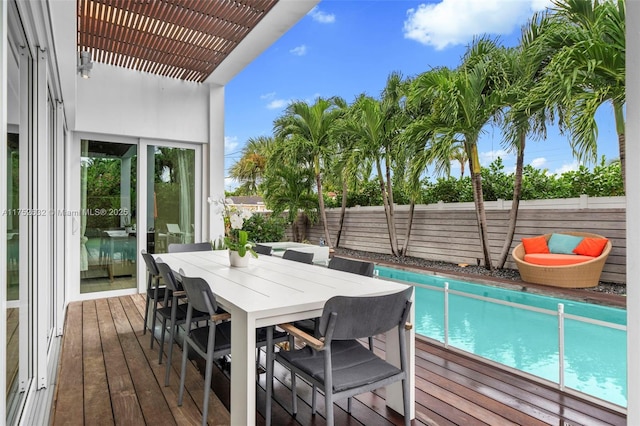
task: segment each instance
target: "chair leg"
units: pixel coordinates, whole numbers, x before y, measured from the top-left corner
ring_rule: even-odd
[[[158,360],[159,364],[162,364],[162,358],[164,346],[166,327],[167,318],[165,317],[163,318],[161,336],[159,344],[159,358]]]
[[[403,397],[404,420],[405,426],[410,426],[411,422],[410,417],[410,412],[409,393],[410,391],[409,386],[409,382],[408,378],[402,379]]]
[[[178,400],[178,406],[182,406],[184,390],[186,375],[186,369],[188,354],[189,347],[189,343],[186,337],[185,338],[183,348],[182,360],[181,365],[180,382]]]
[[[157,302],[155,298],[154,297],[153,304],[153,308],[152,321],[150,329],[150,348],[153,349],[155,329],[156,325],[157,317]]]
[[[317,411],[316,409],[317,405],[316,404],[317,392],[317,388],[314,384],[312,387],[312,415],[315,415]]]
[[[371,336],[368,337],[369,348],[372,352],[374,348],[373,341],[373,337]]]
[[[215,326],[209,326],[209,335],[207,352],[206,357],[205,378],[204,376],[205,381],[204,394],[202,412],[202,426],[207,426],[208,404],[209,400],[209,396],[211,389],[211,385],[213,365],[213,353],[215,346]]]
[[[352,397],[350,397],[348,398],[347,407],[347,411],[351,416],[352,410]]]
[[[296,376],[295,372],[291,371],[291,379],[292,401],[292,415],[295,417],[297,414],[297,401],[296,380]]]
[[[270,426],[272,418],[272,405],[273,383],[274,354],[273,333],[274,326],[270,326],[267,328],[266,345],[266,364],[265,368],[266,372],[266,395],[265,418],[266,426]]]
[[[333,400],[333,396],[330,390],[326,390],[328,391],[325,391],[325,401],[326,421],[326,425],[329,426],[333,426],[334,424],[334,419]]]
[[[170,373],[172,361],[172,355],[175,339],[175,335],[179,332],[178,325],[171,327],[169,339],[169,344],[167,360],[167,364],[165,370],[165,386],[169,386],[170,380]]]
[[[147,334],[146,333],[148,326],[148,314],[150,302],[150,299],[149,290],[147,290],[146,299],[145,312],[144,321],[143,334]]]

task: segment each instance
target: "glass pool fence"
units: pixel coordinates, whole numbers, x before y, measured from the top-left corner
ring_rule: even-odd
[[[409,282],[415,286],[416,333],[443,343],[446,348],[456,348],[543,379],[563,390],[570,389],[623,407],[627,406],[626,361],[626,310],[619,309],[461,281],[378,266],[375,274],[381,278]]]

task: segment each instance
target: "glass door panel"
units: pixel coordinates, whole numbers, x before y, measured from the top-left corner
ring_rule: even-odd
[[[8,133],[7,164],[7,184],[8,188],[7,207],[7,272],[6,276],[7,294],[7,306],[6,319],[7,323],[6,338],[7,349],[6,356],[6,394],[8,403],[14,399],[18,391],[17,383],[19,368],[19,301],[20,297],[19,276],[20,263],[19,250],[19,200],[19,135],[15,133]]]
[[[148,146],[147,183],[147,251],[151,253],[166,253],[170,243],[194,243],[195,227],[195,149],[160,146]]]
[[[136,254],[137,250],[136,203],[137,145],[87,140],[81,140],[81,166],[80,187],[81,191],[80,234],[80,269],[81,275],[80,292],[85,293],[132,288],[136,288]]]

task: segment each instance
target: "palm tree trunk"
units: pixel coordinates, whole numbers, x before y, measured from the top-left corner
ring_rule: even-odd
[[[625,126],[623,108],[621,104],[617,102],[614,102],[614,113],[616,129],[618,137],[619,143],[619,154],[621,166],[621,170],[623,182],[623,186],[626,195],[626,147],[625,130]]]
[[[526,135],[523,131],[520,135],[520,142],[518,149],[514,179],[514,186],[511,210],[509,214],[509,221],[507,233],[497,266],[498,270],[503,268],[509,254],[513,240],[517,223],[518,212],[522,186],[522,178],[524,158],[524,152],[526,139]]]
[[[404,241],[404,246],[400,250],[400,254],[402,257],[406,256],[408,249],[413,220],[414,216],[415,204],[413,198],[410,203],[409,213],[407,227],[405,236]]]
[[[343,177],[342,190],[342,195],[341,212],[339,225],[339,229],[337,235],[336,243],[336,247],[340,247],[340,241],[343,228],[344,220],[346,213],[347,198],[348,187],[347,180]]]
[[[376,167],[378,175],[378,179],[383,200],[383,203],[387,225],[391,249],[392,254],[397,257],[399,255],[397,245],[397,240],[396,236],[395,227],[392,227],[392,220],[391,222],[392,213],[390,210],[389,201],[385,181],[383,177],[382,170],[379,162],[376,158]]]
[[[316,173],[316,181],[318,193],[319,207],[321,218],[323,224],[325,236],[325,243],[329,248],[333,247],[332,245],[328,227],[326,212],[323,195],[322,188],[322,178],[320,173]]]
[[[480,166],[476,143],[470,144],[469,161],[469,165],[476,209],[477,218],[481,248],[484,258],[484,265],[486,269],[491,270],[492,268],[492,264],[488,242],[488,229],[484,204]]]

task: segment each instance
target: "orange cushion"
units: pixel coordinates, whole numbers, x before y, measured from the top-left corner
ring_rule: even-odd
[[[608,239],[604,238],[593,238],[585,237],[580,243],[573,251],[575,253],[579,255],[598,257],[602,252],[608,241]]]
[[[544,236],[537,236],[539,237],[523,238],[522,237],[522,241],[526,254],[541,253],[550,253],[546,240]]]
[[[577,264],[585,262],[595,258],[591,256],[578,255],[556,254],[552,253],[546,254],[535,253],[533,254],[526,254],[523,261],[537,265],[550,266],[561,266]]]

